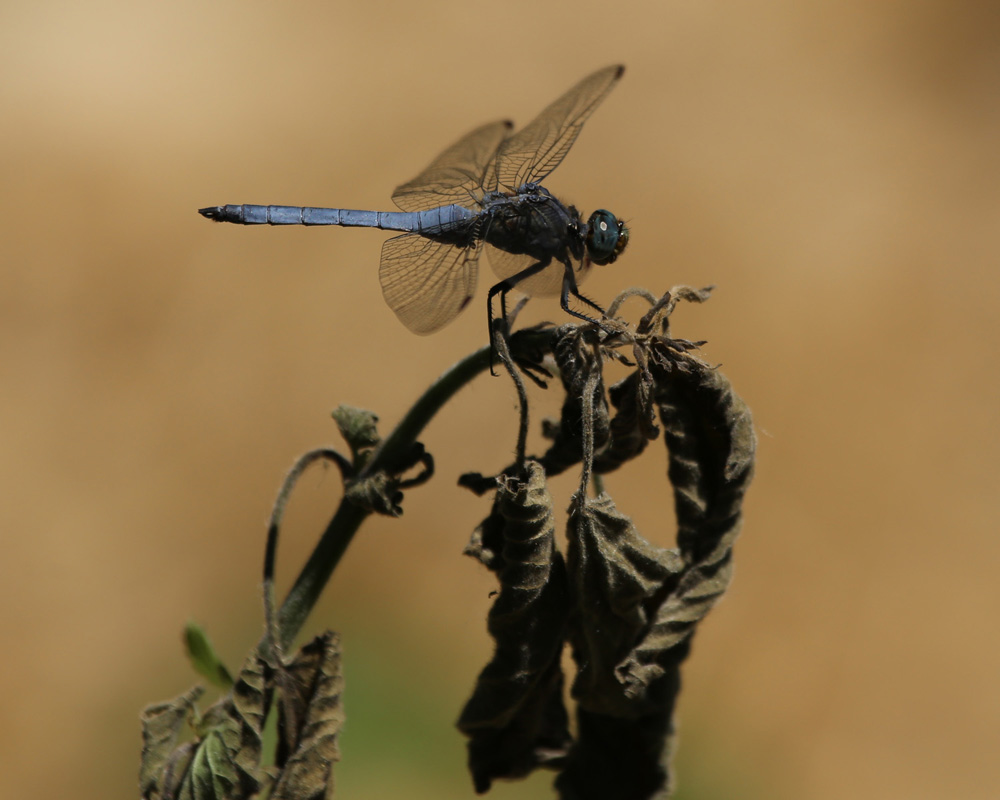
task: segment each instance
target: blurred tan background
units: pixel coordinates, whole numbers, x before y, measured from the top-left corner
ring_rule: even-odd
[[[5,3],[0,11],[0,482],[0,635],[4,644],[0,761],[5,797],[135,797],[140,707],[178,694],[195,681],[178,642],[186,619],[202,621],[233,667],[260,634],[258,582],[266,515],[284,472],[301,451],[338,440],[327,412],[343,401],[378,411],[386,433],[432,378],[486,339],[481,299],[446,331],[425,339],[408,334],[382,302],[376,271],[383,234],[364,230],[244,228],[209,224],[195,209],[219,203],[287,203],[389,209],[391,192],[461,134],[495,117],[523,123],[592,69],[621,60],[628,70],[547,186],[584,210],[606,206],[631,221],[631,250],[586,285],[599,301],[632,284],[660,292],[677,283],[719,286],[709,304],[677,311],[675,334],[701,340],[754,410],[761,444],[732,591],[699,632],[684,674],[677,769],[682,798],[992,798],[1000,796],[998,400],[1000,272],[1000,15],[994,2],[752,2],[254,3]],[[422,437],[438,461],[436,480],[408,495],[403,520],[370,522],[345,558],[309,628],[341,630],[346,651],[348,720],[338,781],[344,798],[457,798],[473,796],[454,720],[490,647],[483,622],[493,581],[460,551],[487,504],[454,486],[460,471],[499,469],[515,446],[514,398],[508,380],[481,378]],[[654,542],[673,542],[661,444],[637,467],[608,486]],[[291,513],[278,563],[285,584],[295,572],[340,496],[334,472],[307,474]],[[547,774],[493,790],[494,798],[550,797]],[[562,319],[554,300],[529,305],[529,317]],[[561,482],[557,503],[565,507],[573,481]],[[538,416],[556,401],[536,395]]]

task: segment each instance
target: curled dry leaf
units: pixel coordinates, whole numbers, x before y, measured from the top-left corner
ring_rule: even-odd
[[[595,451],[603,448],[610,435],[609,412],[604,390],[602,363],[598,349],[588,341],[583,331],[575,325],[565,325],[556,330],[556,342],[552,352],[566,393],[558,426],[552,429],[553,443],[541,460],[548,476],[553,476],[580,462],[583,457],[584,422],[582,416],[584,393],[592,377],[598,379],[590,384],[594,411],[591,421]]]
[[[639,369],[609,388],[609,395],[616,412],[610,421],[609,432],[609,441],[603,449],[595,454],[594,471],[598,474],[611,472],[642,453],[649,442],[657,437],[659,430],[655,422],[650,383]]]
[[[403,510],[401,505],[403,494],[399,487],[400,479],[380,471],[369,477],[363,479],[350,481],[345,488],[345,496],[347,500],[369,512],[394,517],[402,516]]]
[[[331,414],[341,433],[355,457],[361,452],[375,448],[381,441],[377,428],[378,416],[370,411],[346,405],[340,405]]]
[[[183,751],[179,750],[179,742],[187,727],[187,723],[195,712],[195,704],[204,692],[203,687],[195,687],[173,700],[146,706],[141,715],[143,746],[140,770],[140,788],[143,798],[161,798],[167,788],[172,789],[177,785],[172,776],[176,773],[185,773],[190,760],[191,748],[186,746]]]
[[[575,614],[570,636],[578,671],[572,693],[582,709],[620,717],[635,717],[660,707],[659,698],[648,698],[632,683],[623,681],[620,669],[647,634],[663,601],[672,589],[684,566],[681,556],[675,551],[654,546],[641,535],[628,517],[618,511],[611,497],[605,493],[594,500],[576,497],[570,511],[567,564],[575,600]]]
[[[255,654],[247,660],[230,693],[210,708],[194,726],[195,740],[175,747],[168,755],[167,748],[179,741],[184,723],[194,712],[193,705],[202,690],[196,689],[172,702],[148,707],[143,714],[144,739],[146,743],[140,775],[143,797],[149,800],[242,800],[254,797],[260,789],[261,734],[270,692],[266,666]]]
[[[504,565],[503,553],[505,520],[500,511],[500,494],[494,497],[490,513],[474,530],[469,542],[462,553],[479,561],[490,570],[498,574],[502,572]],[[460,484],[480,494],[484,493],[472,487],[480,485],[479,481],[488,481],[494,490],[500,478],[485,478],[477,473],[468,473],[460,478]]]
[[[317,800],[334,796],[333,766],[340,759],[339,736],[344,720],[342,703],[343,685],[339,637],[328,631],[304,646],[292,662],[281,668],[278,683],[280,689],[279,712],[279,743],[275,766],[279,773],[271,796],[272,800]]]
[[[732,547],[742,527],[742,500],[752,478],[756,440],[749,410],[720,372],[700,364],[688,372],[657,377],[656,397],[664,427],[669,459],[668,474],[672,485],[678,525],[677,544],[686,566],[677,587],[667,599],[661,612],[663,635],[662,646],[668,646],[688,634],[718,600],[729,585],[732,574]]]
[[[670,780],[669,763],[672,752],[673,729],[672,720],[674,701],[680,685],[665,693],[664,703],[657,711],[629,718],[623,718],[589,711],[583,707],[577,709],[577,738],[555,782],[561,800],[646,800],[670,795]]]
[[[689,653],[693,631],[729,585],[732,572],[731,550],[741,526],[742,499],[752,475],[755,440],[749,411],[722,374],[691,358],[682,367],[654,368],[655,393],[669,449],[669,476],[673,487],[678,524],[678,542],[670,576],[648,602],[641,603],[647,623],[626,655],[613,666],[613,680],[606,668],[623,650],[627,623],[622,626],[621,639],[592,630],[583,640],[607,648],[604,662],[589,649],[585,655],[592,660],[582,665],[578,684],[582,690],[578,712],[578,736],[556,783],[561,797],[578,799],[611,797],[641,799],[669,795],[674,706],[680,689],[680,666]],[[579,682],[603,663],[603,681]],[[634,602],[635,595],[626,594],[608,603],[611,607]],[[627,563],[642,567],[641,548],[628,555]],[[627,551],[613,547],[611,564]],[[605,587],[614,586],[610,571]],[[639,573],[651,574],[646,566]]]
[[[469,765],[477,792],[486,792],[494,779],[522,777],[541,765],[550,764],[564,754],[569,743],[568,720],[562,698],[563,677],[559,660],[569,611],[563,560],[555,547],[555,531],[551,497],[545,485],[544,472],[536,461],[527,461],[523,478],[500,479],[494,508],[497,521],[485,523],[490,530],[502,529],[503,543],[500,591],[488,618],[488,628],[497,645],[493,657],[481,673],[473,693],[459,719],[458,726],[469,738]]]
[[[566,630],[579,670],[571,692],[577,704],[578,737],[554,765],[561,770],[556,785],[562,798],[619,798],[639,800],[669,793],[674,708],[680,687],[680,667],[690,651],[693,630],[726,589],[731,577],[731,549],[740,529],[742,499],[751,478],[755,441],[749,412],[721,374],[691,355],[701,343],[668,337],[668,315],[679,300],[704,300],[708,293],[681,288],[664,298],[631,341],[638,368],[610,390],[616,413],[609,423],[598,361],[589,359],[596,350],[586,347],[582,335],[562,334],[555,355],[568,396],[550,448],[540,463],[551,475],[582,459],[586,437],[593,437],[595,474],[610,472],[637,455],[659,434],[654,414],[658,410],[669,450],[669,472],[678,523],[677,549],[663,549],[648,542],[606,493],[592,500],[579,493],[571,504],[566,565],[573,610]],[[477,530],[469,549],[482,561],[502,573],[506,562],[498,553],[507,529],[495,503],[493,512]],[[595,396],[585,403],[582,392],[596,386]],[[586,407],[594,408],[593,418],[581,419]],[[531,653],[531,645],[522,638],[523,653]]]

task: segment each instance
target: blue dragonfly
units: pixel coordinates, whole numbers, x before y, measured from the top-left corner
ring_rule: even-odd
[[[212,220],[247,225],[329,225],[376,228],[404,232],[383,244],[379,275],[385,302],[408,329],[419,334],[433,333],[451,322],[470,302],[476,288],[479,258],[484,249],[489,250],[489,262],[500,281],[489,290],[487,300],[491,352],[495,352],[493,301],[499,293],[501,313],[506,320],[506,293],[515,288],[531,296],[559,295],[562,308],[571,315],[600,325],[599,321],[570,307],[570,295],[603,316],[605,310],[579,292],[578,285],[592,265],[613,263],[628,244],[629,232],[625,222],[603,208],[593,212],[585,222],[574,206],[564,204],[539,183],[561,163],[585,122],[622,76],[624,66],[612,65],[586,77],[514,135],[511,122],[504,120],[478,127],[446,150],[413,180],[398,187],[391,197],[401,211],[386,212],[293,206],[229,205],[201,208],[198,213]]]

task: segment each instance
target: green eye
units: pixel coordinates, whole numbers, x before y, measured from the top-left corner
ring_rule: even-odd
[[[592,213],[588,221],[585,242],[588,253],[592,261],[597,264],[606,264],[614,262],[617,257],[624,249],[628,241],[628,230],[624,223],[607,210],[601,209]]]

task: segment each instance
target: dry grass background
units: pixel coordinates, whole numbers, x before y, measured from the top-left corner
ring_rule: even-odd
[[[604,205],[632,222],[631,252],[587,283],[599,300],[627,286],[718,285],[710,304],[677,312],[676,333],[702,339],[753,409],[762,439],[732,591],[698,634],[681,701],[680,782],[688,797],[851,798],[990,798],[1000,790],[998,522],[1000,231],[1000,16],[994,3],[955,2],[541,3],[123,3],[5,3],[0,10],[0,479],[4,488],[0,566],[0,633],[4,646],[0,768],[6,797],[134,797],[140,706],[179,693],[192,682],[177,636],[188,617],[205,622],[228,661],[237,662],[259,633],[257,585],[266,514],[284,470],[301,450],[336,439],[327,412],[342,401],[378,410],[388,430],[432,377],[485,339],[480,302],[443,333],[420,339],[403,330],[382,302],[376,274],[381,234],[363,231],[212,226],[194,212],[201,205],[244,201],[388,208],[390,192],[466,129],[500,116],[523,123],[587,72],[623,60],[627,72],[548,185],[586,211]],[[453,486],[459,471],[498,468],[512,451],[516,424],[509,382],[481,378],[423,437],[438,459],[438,479],[408,496],[404,520],[365,527],[312,623],[344,632],[350,717],[340,781],[344,797],[469,797],[461,738],[449,727],[490,647],[482,625],[492,581],[459,551],[486,506]],[[609,487],[650,537],[666,545],[672,534],[660,450]],[[315,474],[295,504],[278,567],[288,580],[339,495],[334,474]],[[545,777],[495,790],[494,797],[549,796]],[[559,318],[556,304],[540,302],[534,317]]]

